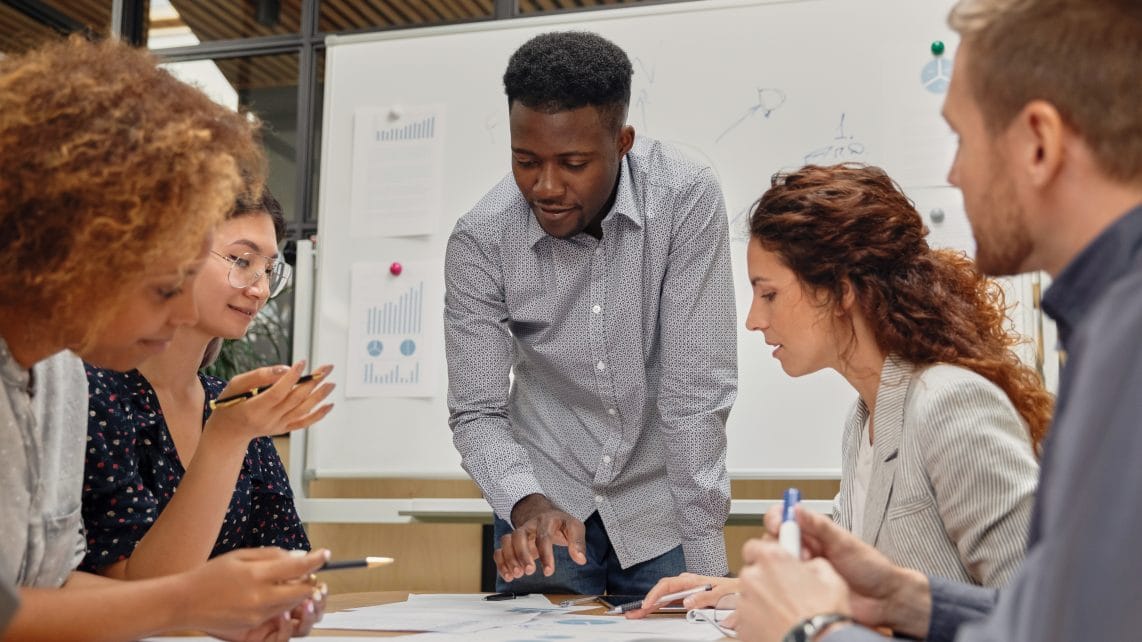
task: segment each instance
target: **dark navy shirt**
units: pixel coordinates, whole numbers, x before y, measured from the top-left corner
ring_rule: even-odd
[[[932,606],[928,641],[976,642],[1010,640],[1057,642],[1076,640],[1135,640],[1142,631],[1142,545],[1142,357],[1142,204],[1111,225],[1069,263],[1044,296],[1043,307],[1058,324],[1060,340],[1067,356],[1061,375],[1054,420],[1044,445],[1039,486],[1025,561],[1003,591],[970,586],[935,577],[930,578]],[[882,638],[861,627],[847,627],[825,637],[826,642],[857,642]]]
[[[80,569],[94,571],[128,558],[169,501],[186,471],[177,453],[153,387],[138,371],[123,373],[86,365],[89,387],[89,415],[82,508],[89,549]],[[285,470],[270,438],[262,437],[251,441],[226,515],[211,556],[246,547],[276,546],[288,549],[310,549],[310,545],[298,517]],[[199,374],[208,401],[203,410],[204,424],[210,413],[208,402],[218,397],[226,383],[218,379]]]

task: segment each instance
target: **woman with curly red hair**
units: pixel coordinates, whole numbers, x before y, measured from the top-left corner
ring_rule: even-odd
[[[901,565],[965,582],[1001,587],[1022,560],[1038,470],[1034,454],[1048,424],[1053,404],[1038,375],[1010,350],[1020,339],[1007,326],[1002,288],[978,272],[963,252],[929,247],[920,214],[899,188],[880,168],[839,164],[831,167],[810,166],[776,177],[751,214],[748,264],[754,294],[746,328],[762,332],[787,374],[797,376],[832,367],[860,393],[843,433],[841,490],[834,507],[834,519]]]
[[[885,172],[875,166],[840,165],[828,167],[810,166],[777,175],[752,211],[747,256],[753,295],[746,328],[761,332],[786,374],[798,377],[831,367],[860,393],[843,430],[841,487],[834,506],[834,520],[883,552],[897,564],[977,585],[1002,586],[1022,561],[1038,473],[1036,453],[1051,416],[1053,401],[1037,374],[1010,350],[1020,338],[1007,328],[1002,287],[980,274],[963,252],[929,247],[923,223],[913,204]],[[736,581],[684,576],[663,580],[647,598],[709,581],[719,584],[715,591],[690,601],[706,606],[736,588]]]

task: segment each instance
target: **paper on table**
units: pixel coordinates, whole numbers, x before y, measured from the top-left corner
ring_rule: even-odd
[[[565,642],[649,642],[645,633],[617,633],[599,632],[585,627],[579,631],[565,633],[561,631],[547,638]],[[516,642],[537,640],[537,635],[548,636],[543,632],[513,626],[505,628],[496,628],[480,632],[480,642]],[[459,642],[464,640],[464,636],[448,633],[421,633],[410,637],[417,642]],[[675,639],[671,637],[654,637],[653,642],[668,642]],[[687,640],[683,636],[676,640]]]
[[[633,620],[617,616],[593,616],[573,614],[560,614],[550,613],[539,615],[529,622],[513,627],[504,627],[530,631],[533,636],[536,632],[555,633],[563,635],[586,629],[612,637],[618,634],[629,634],[645,637],[652,636],[656,639],[685,640],[717,640],[723,637],[715,628],[706,623],[688,621],[683,617],[656,617]]]
[[[484,601],[482,595],[462,594],[457,595],[437,594],[422,595],[412,594],[408,601],[360,608],[326,614],[314,628],[385,631],[421,631],[469,633],[507,625],[523,624],[543,613],[555,612],[566,615],[569,611],[552,604],[541,595],[532,595],[496,602]]]
[[[535,617],[536,612],[510,613],[494,610],[482,613],[474,610],[443,610],[419,608],[408,609],[405,602],[396,604],[361,608],[343,612],[327,613],[314,629],[338,629],[380,631],[423,631],[465,633],[477,632],[507,624],[522,624]]]
[[[467,609],[476,608],[486,612],[490,607],[511,612],[523,608],[545,611],[565,612],[565,608],[552,603],[549,599],[539,594],[529,594],[510,599],[495,601],[488,601],[484,599],[485,595],[481,594],[409,594],[408,599],[408,604],[417,606],[424,605],[430,608],[451,608]],[[589,606],[585,608],[597,608],[597,606]]]
[[[630,642],[652,638],[657,641],[679,640],[686,641],[720,640],[723,636],[714,628],[705,623],[687,622],[685,618],[649,618],[631,621],[621,617],[570,615],[565,613],[541,615],[527,623],[507,626],[481,631],[479,635],[480,642],[509,642],[527,639],[547,638],[563,640],[570,642]],[[418,642],[445,642],[459,640],[458,636],[435,633],[416,635]]]
[[[180,636],[176,637],[147,637],[141,642],[218,642],[217,637],[189,637]],[[345,642],[344,637],[332,637],[328,635],[314,635],[306,637],[305,642]],[[355,637],[355,640],[369,640],[369,637]]]

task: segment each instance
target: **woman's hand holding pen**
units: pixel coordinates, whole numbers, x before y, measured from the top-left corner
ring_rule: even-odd
[[[664,578],[655,585],[643,600],[644,608],[624,613],[628,619],[640,619],[652,613],[661,605],[656,605],[660,598],[667,595],[709,584],[713,586],[712,590],[699,592],[684,599],[682,603],[687,609],[704,608],[712,608],[726,595],[738,592],[738,582],[737,578],[715,577],[684,573],[678,576]]]
[[[333,391],[334,384],[325,380],[333,368],[330,364],[314,369],[312,379],[298,384],[305,367],[303,360],[288,368],[284,366],[265,367],[235,376],[219,397],[226,397],[261,387],[271,387],[247,399],[216,408],[206,423],[203,434],[218,437],[241,437],[244,445],[254,438],[280,434],[311,426],[327,415],[333,404],[318,405]]]
[[[323,582],[318,585],[313,597],[297,607],[290,613],[290,621],[292,626],[291,637],[304,637],[309,635],[314,625],[322,619],[327,604],[328,586]]]
[[[185,585],[187,622],[178,627],[198,626],[223,639],[236,640],[287,639],[293,630],[289,615],[294,608],[312,599],[314,586],[307,578],[329,558],[328,551],[320,549],[301,557],[274,547],[240,549],[220,556],[186,573],[171,578]],[[210,614],[210,619],[204,619],[202,614]]]

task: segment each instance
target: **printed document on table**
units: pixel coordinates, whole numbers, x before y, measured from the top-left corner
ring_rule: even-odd
[[[658,642],[719,640],[724,637],[716,628],[706,622],[688,622],[684,617],[648,618],[637,620],[628,620],[619,616],[589,616],[570,613],[552,613],[537,616],[527,623],[507,625],[482,631],[478,635],[480,642],[514,642],[522,640],[559,640],[567,642],[631,642],[652,639]],[[414,637],[417,642],[445,642],[461,640],[460,636],[437,633],[430,633]]]
[[[570,611],[554,605],[541,595],[531,595],[512,600],[486,602],[481,595],[410,595],[409,601],[354,609],[326,614],[314,628],[386,631],[425,631],[455,633],[473,633],[504,626],[523,624],[544,613]]]

